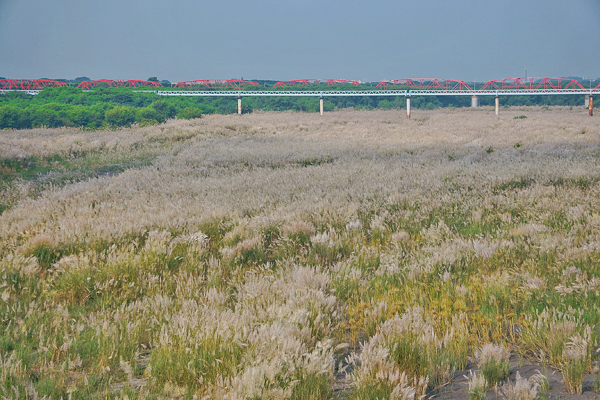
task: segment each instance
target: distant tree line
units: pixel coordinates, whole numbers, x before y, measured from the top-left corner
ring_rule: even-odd
[[[170,118],[193,119],[205,114],[229,114],[237,112],[237,97],[160,97],[152,93],[140,91],[134,92],[129,88],[97,88],[90,92],[84,92],[74,87],[45,88],[40,94],[34,96],[19,92],[9,92],[0,96],[0,129],[7,128],[19,129],[39,127],[82,127],[86,129],[94,129],[127,126],[136,123],[143,126],[161,123]],[[319,99],[315,97],[285,97],[244,97],[243,102],[243,113],[260,110],[319,112]],[[385,96],[353,96],[351,97],[325,97],[324,106],[326,111],[345,108],[366,109],[399,109],[407,107],[404,96],[393,97]],[[583,95],[564,96],[501,96],[501,104],[509,106],[528,105],[542,105],[583,106]],[[433,109],[443,107],[469,107],[471,103],[471,96],[433,96],[425,97],[413,96],[411,106],[418,109]],[[324,86],[310,86],[310,90],[324,91],[333,90],[357,90],[356,86],[336,87]],[[481,105],[494,105],[494,96],[481,96]],[[365,90],[374,88],[364,86]]]

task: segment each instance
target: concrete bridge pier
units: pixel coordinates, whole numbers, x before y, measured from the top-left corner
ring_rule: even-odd
[[[242,115],[242,100],[241,96],[238,96],[238,115]]]
[[[322,96],[320,98],[320,115],[322,116],[324,113],[324,100]]]
[[[590,107],[589,106],[589,101],[590,95],[585,95],[585,103],[584,103],[586,108]]]
[[[406,97],[407,117],[408,118],[410,119],[411,113],[411,99],[410,97]]]
[[[499,114],[499,97],[500,96],[496,95],[495,100],[495,115],[498,116]]]
[[[593,97],[591,94],[589,97],[589,103],[588,108],[590,117],[591,116],[593,116]]]
[[[471,106],[472,108],[476,108],[480,107],[480,99],[478,95],[473,95],[471,101]]]

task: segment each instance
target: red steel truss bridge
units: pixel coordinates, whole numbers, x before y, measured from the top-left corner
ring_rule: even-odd
[[[0,82],[0,92],[9,91],[24,91],[32,94],[36,94],[40,91],[47,87],[56,87],[67,86],[66,82],[52,80],[42,79],[2,79]]]
[[[309,90],[312,85],[325,85],[333,87],[340,85],[361,86],[359,81],[336,79],[302,79],[276,82],[272,89],[294,88],[294,90],[268,90],[263,91],[249,90],[259,86],[259,82],[233,79],[205,79],[179,82],[173,86],[179,90],[156,90],[154,93],[165,96],[238,96],[363,96],[444,96],[469,95],[473,96],[488,95],[557,95],[578,94],[591,95],[600,93],[600,84],[594,88],[586,89],[576,79],[539,77],[520,77],[491,80],[479,85],[470,84],[462,80],[431,78],[411,78],[380,81],[376,88],[364,88],[349,90]],[[0,79],[0,93],[11,91],[24,91],[34,95],[46,87],[68,86],[65,82],[42,79]],[[92,90],[97,87],[163,87],[159,82],[139,80],[110,80],[104,79],[81,82],[77,87],[86,90]]]

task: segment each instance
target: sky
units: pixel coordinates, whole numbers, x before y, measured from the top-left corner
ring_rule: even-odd
[[[600,0],[412,0],[296,0],[0,0],[0,75],[9,78],[75,78],[83,75],[95,79],[146,79],[153,76],[173,82],[198,79],[348,79],[366,81],[409,78],[437,78],[485,81],[492,79],[524,76],[575,77],[600,78]]]

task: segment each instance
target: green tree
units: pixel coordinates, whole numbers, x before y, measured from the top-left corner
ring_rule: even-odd
[[[177,115],[177,110],[175,106],[174,106],[166,100],[155,100],[150,106],[155,109],[157,113],[156,118],[158,122],[163,122],[167,119],[173,118]]]
[[[33,106],[28,107],[29,111],[29,119],[31,127],[44,127],[53,128],[63,126],[65,126],[65,109],[64,105],[53,103],[48,103],[37,107]]]
[[[115,127],[120,126],[128,126],[132,124],[135,120],[135,116],[132,108],[124,106],[117,106],[105,112],[105,121],[110,125]]]
[[[143,107],[136,109],[135,118],[138,123],[143,126],[148,125],[152,125],[158,123],[157,117],[158,115],[157,111],[151,107]]]
[[[20,128],[20,113],[18,108],[8,105],[0,106],[0,128],[4,129],[5,128],[10,128],[15,129]]]
[[[199,108],[195,107],[186,107],[178,112],[177,117],[181,119],[192,119],[201,118],[202,114],[201,110]]]
[[[95,107],[77,106],[73,106],[66,111],[68,124],[65,125],[80,127],[97,127],[101,125],[103,121],[104,117],[104,111]]]

